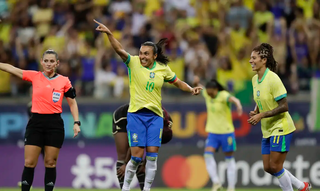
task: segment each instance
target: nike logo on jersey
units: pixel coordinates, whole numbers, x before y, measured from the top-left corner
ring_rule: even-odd
[[[118,126],[116,126],[117,131],[118,130],[120,130],[122,129]]]

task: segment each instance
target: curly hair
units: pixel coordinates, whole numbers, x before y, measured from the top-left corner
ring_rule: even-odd
[[[272,71],[275,72],[277,68],[277,63],[274,58],[273,55],[273,48],[270,44],[266,43],[262,43],[262,44],[254,48],[253,51],[257,52],[261,58],[261,59],[265,58],[267,59],[266,66],[268,68]]]

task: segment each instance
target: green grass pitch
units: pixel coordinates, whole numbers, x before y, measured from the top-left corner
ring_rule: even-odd
[[[118,191],[121,189],[80,189],[58,188],[53,190],[56,191],[94,191]],[[153,191],[197,191],[209,191],[212,189],[200,189],[202,190],[194,189],[177,189],[159,188],[150,189]],[[281,191],[281,189],[280,188],[276,189],[255,188],[254,189],[246,188],[242,188],[244,189],[236,189],[236,191]],[[18,188],[0,188],[0,191],[20,191],[20,189]],[[33,189],[30,191],[42,191],[45,189],[36,188],[38,189]],[[313,189],[310,191],[320,191],[320,189]],[[141,191],[138,189],[134,189],[131,191]],[[227,190],[225,189],[221,190],[223,191]]]

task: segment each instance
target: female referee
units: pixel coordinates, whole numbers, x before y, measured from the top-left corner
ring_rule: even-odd
[[[98,31],[106,33],[111,44],[116,53],[120,56],[127,66],[129,74],[130,101],[127,118],[128,123],[127,125],[129,144],[131,148],[132,156],[126,167],[124,183],[122,190],[125,191],[130,190],[130,184],[139,164],[142,160],[144,153],[144,149],[146,146],[146,175],[144,189],[145,191],[149,191],[153,182],[157,168],[157,159],[159,147],[161,146],[161,138],[163,127],[163,114],[161,106],[161,89],[164,81],[171,83],[182,90],[192,93],[194,95],[198,95],[202,88],[198,87],[193,88],[184,82],[178,79],[167,64],[169,60],[163,53],[162,46],[165,42],[165,39],[161,39],[156,45],[152,42],[146,42],[141,45],[139,56],[132,56],[125,51],[120,43],[115,38],[110,30],[104,25],[94,20],[98,25],[96,29]]]
[[[0,63],[0,69],[23,79],[24,80],[32,82],[33,91],[32,100],[32,116],[28,122],[25,134],[25,161],[21,184],[21,191],[29,191],[33,181],[34,173],[34,168],[36,167],[41,150],[44,146],[45,179],[45,191],[52,191],[54,187],[56,179],[56,163],[58,158],[60,147],[61,149],[64,139],[64,124],[60,115],[62,112],[62,105],[63,95],[67,98],[68,103],[75,122],[73,129],[75,138],[80,131],[80,123],[78,113],[78,107],[75,99],[76,95],[75,91],[68,78],[54,72],[59,64],[57,52],[48,49],[43,55],[41,62],[44,72],[24,70],[14,67],[10,64]]]
[[[234,127],[232,119],[232,113],[230,103],[234,103],[237,109],[238,116],[241,116],[243,111],[241,103],[237,98],[233,96],[227,91],[226,91],[218,81],[213,79],[206,83],[206,85],[202,93],[205,99],[206,103],[207,111],[207,115],[206,132],[209,133],[206,141],[206,145],[204,155],[207,170],[213,183],[212,191],[216,191],[222,188],[219,178],[217,174],[217,167],[216,162],[214,158],[214,154],[221,146],[224,153],[227,164],[227,169],[228,191],[234,191],[236,182],[236,164],[233,155],[236,150],[236,143],[234,131]],[[194,85],[199,85],[200,78],[195,75],[194,81]]]
[[[125,104],[114,111],[113,116],[113,135],[115,140],[118,158],[117,163],[117,175],[120,186],[121,189],[123,186],[124,177],[126,165],[129,161],[131,156],[131,152],[129,148],[127,133],[127,116],[129,104]],[[172,138],[172,132],[171,128],[173,123],[171,118],[168,112],[162,107],[164,116],[163,121],[163,132],[161,142],[161,144],[165,144],[169,142]],[[136,175],[138,179],[141,191],[144,187],[145,173],[145,159],[139,166],[136,171]]]
[[[290,143],[292,135],[296,128],[295,127],[292,119],[288,111],[287,94],[286,90],[281,80],[275,72],[276,70],[277,63],[274,59],[273,54],[273,47],[266,43],[262,43],[262,44],[254,48],[251,54],[250,62],[253,71],[258,72],[252,79],[254,98],[256,105],[255,110],[250,112],[250,119],[248,119],[249,124],[256,125],[261,119],[261,128],[263,136],[261,147],[264,169],[265,171],[278,178],[282,191],[293,191],[292,185],[301,191],[309,191],[311,188],[311,184],[306,182],[302,182],[295,177],[287,170],[283,168],[283,164],[286,158],[286,156],[290,148]]]

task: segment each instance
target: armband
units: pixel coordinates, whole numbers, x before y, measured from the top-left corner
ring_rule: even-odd
[[[74,99],[76,96],[76,90],[72,87],[63,95],[66,97],[68,97]]]

